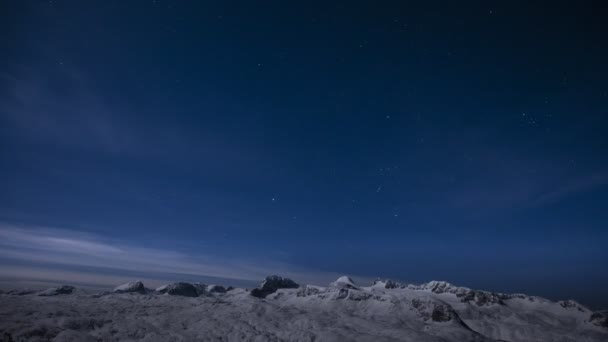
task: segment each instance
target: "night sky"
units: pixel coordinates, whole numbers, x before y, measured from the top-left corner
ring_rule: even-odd
[[[68,1],[2,1],[0,13],[0,278],[48,279],[41,271],[65,272],[64,281],[86,282],[82,275],[136,277],[149,270],[152,278],[171,273],[187,279],[207,276],[256,281],[269,272],[292,276],[296,281],[324,283],[343,273],[367,280],[378,276],[413,282],[440,280],[474,288],[539,295],[554,299],[574,298],[592,307],[608,307],[608,91],[608,8],[604,2],[476,2],[452,3],[390,2]]]

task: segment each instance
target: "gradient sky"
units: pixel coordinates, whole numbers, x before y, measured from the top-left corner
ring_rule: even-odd
[[[608,81],[607,7],[602,1],[579,1],[566,4],[519,2],[469,2],[457,4],[392,2],[355,2],[97,1],[3,1],[0,10],[0,278],[110,283],[134,277],[203,279],[207,276],[252,281],[268,273],[287,274],[299,281],[324,282],[341,273],[367,279],[379,276],[417,283],[437,279],[475,288],[540,295],[555,299],[573,298],[593,307],[608,307],[608,207]]]

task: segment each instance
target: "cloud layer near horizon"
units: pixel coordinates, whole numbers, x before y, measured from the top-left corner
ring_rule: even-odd
[[[162,279],[183,279],[214,278],[223,279],[241,284],[259,280],[271,273],[278,273],[304,281],[313,282],[318,281],[325,282],[337,275],[325,273],[298,272],[288,265],[270,260],[246,261],[199,255],[190,255],[172,250],[148,248],[105,238],[98,235],[55,228],[22,226],[0,223],[0,278],[7,278],[31,281],[41,280],[63,282],[76,282],[84,284],[105,286],[124,280],[142,276],[156,283]],[[100,274],[94,269],[103,269],[105,274]]]

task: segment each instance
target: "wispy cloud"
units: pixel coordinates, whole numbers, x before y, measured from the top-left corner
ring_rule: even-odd
[[[328,281],[335,278],[336,274],[301,270],[279,261],[271,260],[234,260],[217,256],[203,255],[191,255],[176,251],[143,247],[132,243],[108,239],[97,235],[68,230],[43,227],[27,227],[8,224],[0,224],[0,258],[5,264],[0,269],[4,278],[9,276],[26,279],[35,279],[44,275],[46,279],[59,279],[62,275],[68,278],[62,280],[83,282],[100,281],[104,283],[115,277],[95,275],[82,271],[66,271],[65,267],[93,267],[119,271],[122,275],[131,273],[136,274],[149,273],[150,277],[162,275],[175,277],[180,275],[191,278],[196,276],[229,279],[244,281],[257,281],[271,273],[278,273],[295,278],[300,281],[315,283]],[[12,262],[43,265],[44,267],[9,266]],[[53,268],[62,269],[59,273],[48,272]]]
[[[133,276],[124,275],[100,274],[92,272],[86,272],[75,270],[65,270],[40,266],[6,265],[0,264],[0,286],[5,288],[26,287],[45,287],[53,284],[70,283],[74,285],[84,286],[96,288],[110,288],[133,280]],[[150,276],[147,277],[136,277],[144,282],[147,287],[158,287],[168,281]]]
[[[540,194],[531,202],[531,206],[540,206],[553,203],[572,195],[599,187],[608,185],[608,174],[594,174],[584,177],[575,179],[565,183],[565,184],[558,187],[554,187]]]
[[[608,174],[605,167],[591,164],[587,165],[582,160],[580,167],[574,168],[570,161],[563,158],[549,158],[525,159],[512,154],[503,153],[490,149],[481,151],[478,156],[480,167],[472,172],[470,177],[447,187],[446,194],[447,203],[457,209],[496,213],[532,209],[555,203],[584,192],[608,185]]]
[[[28,140],[72,146],[101,149],[115,153],[131,152],[136,147],[139,138],[136,131],[128,127],[124,121],[120,120],[121,109],[108,104],[93,87],[88,77],[77,67],[50,55],[42,66],[15,65],[9,73],[3,74],[1,81],[6,91],[0,98],[0,116],[6,125],[13,128],[13,133]]]

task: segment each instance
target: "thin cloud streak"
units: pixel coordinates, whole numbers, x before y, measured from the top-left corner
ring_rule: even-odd
[[[97,287],[104,288],[113,287],[119,284],[134,280],[133,277],[110,275],[104,275],[77,271],[50,269],[45,267],[0,265],[0,273],[5,280],[0,281],[0,286],[7,288],[14,288],[15,284],[30,283],[39,284],[35,287],[41,287],[56,283],[64,283],[68,280],[73,284],[93,284]],[[165,283],[167,281],[150,277],[137,278],[144,281],[147,287],[156,287]]]
[[[532,202],[532,206],[540,206],[557,202],[562,199],[581,192],[592,190],[598,187],[602,187],[608,185],[608,175],[600,174],[592,175],[585,178],[580,178],[547,192],[542,194]]]
[[[24,227],[8,224],[0,224],[0,260],[17,262],[34,263],[44,265],[60,265],[66,267],[93,267],[119,270],[124,272],[159,274],[182,274],[190,276],[212,277],[245,281],[256,281],[271,273],[279,272],[284,275],[294,277],[301,281],[326,281],[335,277],[336,274],[295,270],[289,265],[271,260],[244,261],[222,259],[218,257],[200,255],[195,256],[169,250],[140,247],[120,241],[111,241],[92,234],[85,234],[62,229],[53,229],[45,227]],[[38,279],[41,272],[34,268],[24,267],[17,273],[14,268],[10,273],[1,272],[5,277],[11,274],[26,279]],[[89,281],[90,275],[81,274],[76,278],[73,271],[67,280]],[[49,279],[60,280],[57,276],[53,276]],[[42,272],[48,276],[49,272]]]

